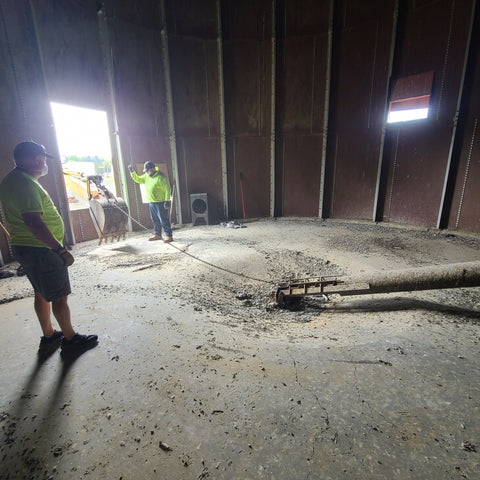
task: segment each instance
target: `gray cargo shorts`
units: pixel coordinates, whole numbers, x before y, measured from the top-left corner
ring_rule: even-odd
[[[71,291],[68,270],[61,257],[51,249],[44,247],[35,247],[12,245],[12,249],[16,258],[23,268],[25,273],[33,287],[35,292],[39,293],[46,301],[50,302],[59,298],[70,295]]]

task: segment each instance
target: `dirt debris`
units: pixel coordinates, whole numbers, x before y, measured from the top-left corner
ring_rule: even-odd
[[[331,299],[307,298],[292,310],[277,307],[274,296],[278,284],[296,278],[343,275],[479,259],[480,240],[435,232],[366,224],[308,221],[261,221],[237,229],[214,226],[175,229],[173,245],[147,242],[145,233],[130,234],[126,241],[98,247],[96,241],[74,246],[71,306],[80,327],[100,333],[100,345],[69,365],[53,356],[37,367],[33,358],[39,330],[32,320],[31,290],[24,277],[1,279],[0,301],[11,331],[19,327],[27,345],[20,346],[10,333],[1,344],[8,367],[1,373],[2,389],[0,408],[2,479],[164,478],[168,480],[271,478],[399,478],[407,470],[412,478],[474,478],[478,466],[476,440],[480,432],[476,416],[479,406],[480,303],[477,288]]]

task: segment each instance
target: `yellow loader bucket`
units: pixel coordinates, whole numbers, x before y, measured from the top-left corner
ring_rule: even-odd
[[[88,186],[89,194],[89,201],[90,213],[96,230],[99,237],[99,246],[104,239],[106,243],[109,238],[112,242],[121,238],[125,239],[129,214],[128,208],[125,201],[119,197],[115,197],[105,186],[101,185],[101,179],[97,176],[92,176],[87,179],[96,185],[99,194],[94,198],[90,191],[90,186]]]

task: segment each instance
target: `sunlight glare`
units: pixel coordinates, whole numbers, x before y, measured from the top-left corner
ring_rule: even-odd
[[[423,119],[428,117],[428,108],[422,108],[420,109],[401,110],[395,111],[390,111],[388,115],[387,123],[403,122],[412,120]]]
[[[51,102],[51,107],[56,131],[60,156],[70,156],[74,155],[80,158],[89,156],[102,158],[110,160],[112,156],[110,147],[107,116],[105,111],[94,110]]]

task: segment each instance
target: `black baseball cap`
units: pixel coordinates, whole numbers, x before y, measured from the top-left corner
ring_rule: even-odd
[[[154,163],[150,161],[146,161],[144,165],[144,170],[142,171],[146,172],[151,169],[153,168],[154,169],[156,168]]]
[[[56,158],[52,155],[47,153],[45,148],[43,145],[36,143],[32,141],[25,141],[27,142],[22,142],[18,144],[15,148],[13,152],[13,156],[15,160],[40,155],[44,155],[48,158]]]

